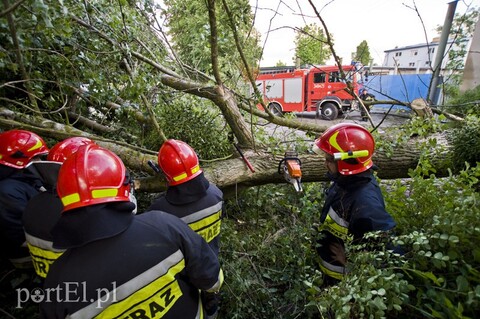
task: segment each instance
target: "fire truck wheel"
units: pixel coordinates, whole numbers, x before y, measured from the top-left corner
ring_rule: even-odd
[[[337,118],[338,114],[338,110],[336,105],[332,103],[326,103],[322,105],[322,117],[327,120],[329,120],[331,121]]]
[[[338,109],[335,104],[331,103],[325,103],[322,107],[322,117],[327,120],[333,120],[337,118],[338,114]]]
[[[269,110],[276,116],[281,116],[283,115],[280,104],[273,103],[269,105]]]

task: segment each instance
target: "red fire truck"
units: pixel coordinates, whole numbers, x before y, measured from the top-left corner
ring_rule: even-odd
[[[336,118],[341,114],[357,107],[357,101],[345,90],[347,81],[351,82],[355,91],[357,94],[362,77],[361,76],[359,64],[341,66],[347,79],[342,79],[338,66],[313,66],[309,68],[296,69],[293,67],[283,67],[261,68],[260,73],[256,80],[257,87],[263,96],[266,105],[273,114],[280,115],[287,112],[308,112],[315,111],[317,116],[321,116],[325,119],[332,120]],[[263,109],[260,104],[259,108]]]

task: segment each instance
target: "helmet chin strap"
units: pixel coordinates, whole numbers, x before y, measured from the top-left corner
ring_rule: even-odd
[[[331,172],[327,172],[326,174],[327,178],[328,178],[332,181],[335,181],[342,175],[338,172],[333,173]]]

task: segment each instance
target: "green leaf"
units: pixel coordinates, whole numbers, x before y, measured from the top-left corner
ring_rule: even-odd
[[[375,297],[371,302],[375,307],[381,310],[386,310],[387,308],[382,298],[380,297]]]
[[[434,254],[433,258],[437,259],[442,260],[443,256],[444,255],[440,252],[438,252]]]
[[[465,277],[461,276],[457,276],[456,280],[457,288],[459,291],[464,292],[468,291],[469,286],[469,282],[468,281]]]
[[[441,284],[441,283],[437,277],[431,272],[424,272],[414,269],[408,269],[408,271],[412,272],[416,275],[420,277],[431,281],[437,285],[438,286],[442,285]]]
[[[458,243],[459,241],[459,237],[454,235],[450,235],[448,240],[452,243]]]

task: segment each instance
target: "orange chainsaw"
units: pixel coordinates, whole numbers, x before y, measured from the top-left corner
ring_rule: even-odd
[[[302,172],[301,171],[301,160],[297,157],[298,153],[291,151],[286,151],[284,157],[279,163],[278,169],[278,173],[283,175],[286,181],[292,184],[297,192],[301,192],[303,191],[301,183]]]

